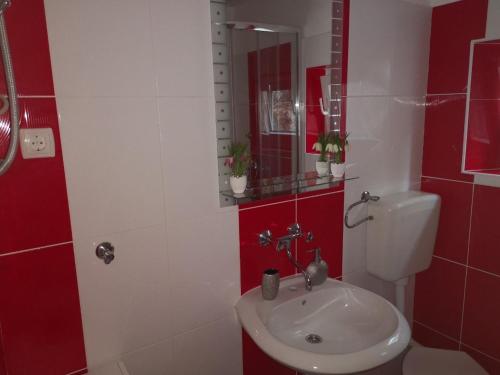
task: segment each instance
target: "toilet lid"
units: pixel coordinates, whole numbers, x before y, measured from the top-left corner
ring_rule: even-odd
[[[463,352],[430,348],[422,347],[413,347],[404,358],[403,365],[403,375],[488,375],[488,373],[480,366],[467,354]]]

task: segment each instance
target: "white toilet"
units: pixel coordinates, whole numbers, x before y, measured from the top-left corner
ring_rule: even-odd
[[[428,268],[431,262],[439,219],[440,205],[440,199],[439,195],[410,191],[381,197],[379,201],[369,203],[368,212],[375,219],[368,222],[367,237],[367,268],[368,272],[379,278],[396,284],[396,305],[404,315],[405,309],[405,288],[409,277]],[[403,375],[488,375],[467,353],[455,351],[435,349],[415,346],[406,355],[403,362]]]

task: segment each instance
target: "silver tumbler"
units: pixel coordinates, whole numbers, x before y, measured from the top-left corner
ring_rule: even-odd
[[[261,288],[262,292],[263,299],[268,300],[272,300],[276,298],[278,294],[279,289],[280,279],[279,271],[276,269],[268,269],[263,272]]]

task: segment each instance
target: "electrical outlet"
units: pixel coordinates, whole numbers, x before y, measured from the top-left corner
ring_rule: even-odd
[[[49,158],[55,156],[54,136],[51,128],[34,128],[30,129],[20,129],[20,140],[22,157],[25,159],[38,158]]]

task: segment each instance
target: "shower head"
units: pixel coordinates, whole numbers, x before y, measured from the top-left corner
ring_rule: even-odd
[[[0,14],[3,14],[4,10],[7,8],[11,5],[11,0],[0,0]]]

